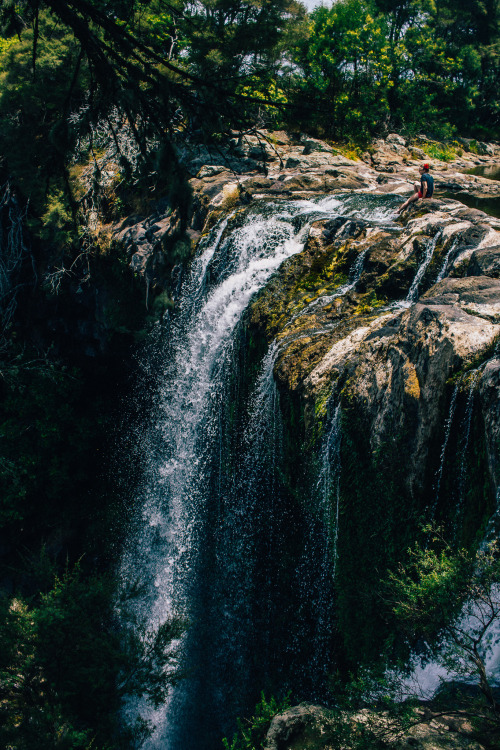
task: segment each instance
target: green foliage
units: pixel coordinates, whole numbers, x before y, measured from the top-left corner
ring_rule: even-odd
[[[397,618],[415,633],[419,634],[426,638],[433,638],[444,629],[458,616],[466,596],[473,567],[473,558],[469,552],[462,550],[455,554],[451,554],[451,549],[447,546],[443,549],[423,548],[418,542],[408,553],[410,562],[399,566],[398,572],[389,575],[394,600],[393,611]]]
[[[491,635],[500,622],[500,551],[496,539],[473,554],[464,549],[454,550],[445,542],[439,529],[428,527],[423,530],[430,536],[428,546],[424,548],[417,544],[408,551],[408,559],[388,578],[388,591],[393,611],[403,632],[410,643],[423,639],[428,651],[445,666],[450,678],[474,680],[483,694],[482,718],[500,729],[500,720],[496,699],[486,671],[486,658],[492,646]]]
[[[56,577],[52,588],[32,602],[17,597],[0,599],[0,728],[2,746],[23,750],[35,747],[48,750],[56,746],[73,750],[81,748],[129,747],[131,741],[144,736],[145,728],[140,719],[131,734],[119,725],[119,711],[122,699],[134,695],[144,696],[156,706],[164,700],[170,686],[178,677],[176,670],[176,653],[171,642],[182,634],[185,626],[178,620],[166,621],[154,632],[139,625],[133,629],[118,623],[113,607],[116,596],[113,583],[109,577],[84,574],[81,564],[77,565]]]
[[[70,245],[74,237],[74,225],[70,210],[65,196],[62,190],[56,190],[49,193],[46,200],[45,211],[41,217],[41,221],[42,225],[39,232],[40,239],[45,242],[60,249],[65,249]]]
[[[272,719],[276,715],[286,710],[290,707],[290,700],[288,694],[283,700],[279,701],[272,696],[268,701],[262,691],[261,699],[257,705],[253,717],[247,720],[238,719],[238,730],[234,735],[232,740],[223,739],[223,746],[224,750],[262,750],[264,741]]]
[[[391,85],[389,50],[385,21],[383,17],[374,17],[368,4],[360,0],[344,0],[333,5],[331,9],[319,8],[312,14],[308,39],[297,44],[296,58],[304,68],[305,76],[298,83],[300,94],[305,100],[310,97],[317,102],[319,113],[311,113],[321,125],[326,124],[327,133],[338,137],[352,134],[358,143],[368,138],[380,122],[384,121],[389,111],[387,93]]]
[[[0,386],[2,393],[0,412],[0,433],[2,437],[0,455],[0,486],[1,490],[0,525],[11,529],[23,527],[27,536],[37,528],[38,533],[56,523],[61,524],[69,508],[61,509],[59,502],[69,492],[78,493],[82,485],[86,483],[92,455],[90,448],[91,416],[79,412],[83,385],[80,373],[35,356],[31,361],[23,351],[19,353],[3,365]]]
[[[321,7],[312,12],[308,38],[299,39],[294,49],[294,59],[304,72],[295,79],[295,104],[304,127],[312,127],[334,137],[351,138],[360,144],[387,128],[404,129],[409,133],[433,133],[436,138],[448,139],[456,132],[497,132],[500,125],[497,87],[499,82],[498,43],[500,36],[498,3],[493,3],[486,13],[489,19],[486,32],[484,11],[475,6],[474,12],[454,0],[444,6],[425,1],[405,2],[381,0],[339,0],[329,9]]]
[[[33,72],[33,31],[27,28],[20,39],[13,38],[3,45],[0,56],[0,117],[2,121],[0,132],[0,153],[5,161],[3,165],[14,177],[17,185],[31,201],[31,210],[38,216],[45,214],[44,224],[48,229],[68,223],[67,207],[62,204],[61,192],[64,188],[65,161],[73,143],[71,129],[67,119],[70,104],[77,105],[88,85],[88,80],[79,62],[79,46],[64,26],[56,25],[48,13],[40,15],[35,76]],[[45,203],[51,184],[53,188],[49,203]]]
[[[452,161],[460,154],[456,153],[461,150],[457,143],[455,147],[452,145],[436,143],[432,143],[425,146],[426,153],[433,159],[448,162]]]

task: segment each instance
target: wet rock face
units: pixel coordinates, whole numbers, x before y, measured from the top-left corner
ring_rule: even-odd
[[[500,246],[495,247],[487,247],[474,251],[471,257],[468,270],[468,274],[472,276],[485,275],[490,277],[499,278],[500,276]]]
[[[500,272],[500,221],[456,201],[438,197],[440,189],[485,191],[500,196],[500,183],[463,173],[463,169],[497,159],[495,145],[481,155],[469,153],[464,143],[464,153],[452,163],[434,162],[435,199],[413,202],[399,220],[385,226],[345,217],[312,225],[305,251],[287,261],[250,308],[249,325],[255,338],[278,339],[280,348],[275,374],[282,390],[295,394],[304,405],[305,426],[312,425],[333,383],[358,407],[370,432],[371,449],[376,450],[393,434],[405,433],[409,447],[407,489],[410,496],[422,492],[430,441],[437,440],[450,396],[449,378],[489,358],[500,330],[499,282]],[[161,284],[178,242],[180,255],[188,256],[200,235],[221,218],[258,199],[301,198],[350,191],[371,195],[394,194],[394,209],[410,193],[423,156],[428,159],[426,140],[415,146],[396,133],[375,142],[359,162],[318,139],[265,132],[260,135],[235,136],[224,149],[198,151],[185,164],[191,175],[192,204],[187,227],[181,227],[176,212],[142,219],[134,216],[115,231],[114,240],[125,250],[133,271],[153,285]],[[500,479],[495,473],[495,488]]]
[[[403,436],[407,470],[405,474],[405,496],[423,499],[429,491],[430,474],[435,468],[451,391],[450,380],[479,367],[475,387],[480,395],[482,379],[488,374],[488,404],[493,398],[493,371],[484,364],[492,357],[500,334],[500,282],[496,276],[500,261],[499,221],[477,212],[464,211],[458,202],[433,200],[423,209],[416,203],[399,225],[374,225],[369,222],[342,217],[313,224],[304,252],[289,260],[252,305],[249,322],[255,336],[279,339],[280,350],[275,375],[284,393],[295,393],[304,406],[304,425],[311,427],[335,383],[337,393],[361,417],[373,455],[380,451],[398,436]],[[485,416],[492,486],[499,487],[496,436],[500,426],[496,409],[491,416]],[[348,284],[358,259],[361,271],[354,283]]]
[[[491,476],[497,477],[500,476],[500,359],[495,355],[491,360],[486,363],[479,385],[479,390],[482,410],[485,427],[488,460]]]

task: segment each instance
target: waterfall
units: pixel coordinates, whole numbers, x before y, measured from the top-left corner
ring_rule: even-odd
[[[433,506],[433,511],[432,515],[434,516],[437,506],[439,498],[440,488],[444,466],[446,451],[450,436],[452,424],[455,412],[456,404],[460,381],[455,384],[450,403],[449,413],[445,425],[445,435],[440,455],[440,463],[437,475],[435,500]]]
[[[320,468],[317,488],[320,500],[320,507],[324,526],[328,531],[325,549],[325,568],[328,569],[331,560],[333,578],[335,577],[337,558],[337,550],[339,519],[340,489],[340,458],[341,436],[341,410],[340,403],[337,403],[330,418],[320,452]],[[334,511],[334,516],[332,519],[332,500]]]
[[[220,746],[220,736],[233,730],[236,716],[249,713],[262,689],[286,682],[290,674],[304,674],[298,681],[306,697],[315,694],[313,670],[307,666],[309,655],[319,652],[311,612],[316,602],[323,602],[331,624],[332,592],[323,579],[326,549],[331,559],[337,532],[337,519],[325,522],[325,509],[309,508],[283,489],[281,459],[281,415],[273,371],[278,351],[275,344],[269,349],[250,393],[243,384],[241,318],[249,303],[283,261],[301,250],[313,220],[363,212],[372,221],[387,222],[392,215],[387,197],[348,195],[309,201],[288,201],[261,204],[225,218],[205,237],[179,292],[179,308],[171,318],[163,358],[157,372],[157,390],[151,419],[139,439],[144,455],[144,475],[138,503],[140,510],[124,554],[121,571],[125,586],[140,579],[144,593],[131,605],[137,618],[153,629],[173,615],[182,615],[190,624],[181,642],[181,661],[186,677],[172,691],[166,705],[153,712],[144,701],[130,702],[125,711],[132,720],[139,713],[155,727],[147,750],[209,750]],[[340,412],[335,409],[325,452],[335,466],[340,436]],[[334,488],[339,468],[333,468],[323,482]]]
[[[428,239],[425,255],[423,260],[419,267],[409,290],[406,300],[407,303],[413,303],[418,299],[419,293],[419,285],[427,268],[431,261],[439,239],[442,234],[442,230],[439,230],[432,239]]]
[[[461,513],[462,512],[465,498],[465,488],[467,476],[467,455],[468,451],[472,418],[475,389],[480,370],[479,369],[471,374],[471,380],[468,393],[464,417],[460,429],[461,440],[459,453],[458,499],[455,514],[455,522],[456,532],[458,532]]]
[[[455,238],[452,243],[446,255],[441,269],[436,279],[436,283],[442,280],[445,276],[448,269],[449,262],[451,257],[457,246],[458,242],[458,238]]]
[[[301,598],[308,603],[311,618],[314,623],[314,637],[308,660],[309,679],[315,678],[316,684],[311,699],[318,700],[328,700],[327,676],[331,669],[332,634],[334,625],[334,585],[337,561],[337,547],[339,527],[340,495],[341,408],[335,389],[330,399],[325,432],[319,448],[319,464],[313,504],[308,521],[309,526],[303,564],[299,566],[300,580],[303,590]]]

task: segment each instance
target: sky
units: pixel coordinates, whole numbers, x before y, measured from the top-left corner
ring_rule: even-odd
[[[331,3],[326,0],[301,0],[301,1],[306,7],[310,12],[312,10],[319,5],[331,6],[330,5]]]

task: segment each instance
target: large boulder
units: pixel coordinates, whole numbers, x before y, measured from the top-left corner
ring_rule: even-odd
[[[364,709],[357,712],[333,712],[321,706],[305,703],[301,703],[272,718],[262,750],[335,750],[339,748],[362,747],[368,750],[379,750],[383,748],[398,750],[484,750],[474,733],[470,720],[466,717],[433,711],[427,707],[416,708],[414,724],[407,729],[386,712]]]

